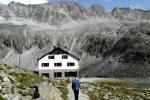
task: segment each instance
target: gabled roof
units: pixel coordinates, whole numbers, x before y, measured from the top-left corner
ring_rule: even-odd
[[[56,47],[56,48],[44,55],[38,59],[38,61],[44,57],[49,54],[67,54],[77,59],[77,60],[81,60],[79,58],[66,51],[59,47]]]

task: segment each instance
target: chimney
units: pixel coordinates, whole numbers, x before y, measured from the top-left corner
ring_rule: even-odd
[[[53,50],[56,49],[57,46],[53,46]]]

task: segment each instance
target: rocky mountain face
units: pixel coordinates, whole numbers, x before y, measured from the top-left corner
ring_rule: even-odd
[[[149,24],[144,23],[130,29],[126,32],[125,31],[124,35],[120,38],[113,44],[107,47],[107,45],[104,46],[106,49],[106,47],[110,49],[108,49],[104,52],[103,53],[103,58],[102,60],[98,60],[92,63],[87,66],[82,71],[81,69],[81,73],[84,73],[83,76],[93,76],[102,77],[100,76],[107,77],[146,77],[150,75],[150,72],[148,71],[150,68],[150,52],[149,52],[150,50],[149,45],[150,47],[150,43],[149,39],[150,39],[149,35],[150,31],[149,28]],[[95,53],[98,54],[100,53],[101,50],[100,48],[98,49],[99,53]],[[102,48],[103,46],[97,46],[95,47],[92,48],[100,47]],[[121,35],[122,34],[121,30],[119,33],[119,35],[121,31]],[[97,51],[98,50],[96,50],[94,53]],[[99,39],[94,40],[95,41]],[[90,66],[95,66],[93,67]],[[111,62],[110,60],[111,58]],[[90,68],[90,72],[89,70]]]
[[[93,11],[93,15],[103,18],[110,18],[111,17],[111,13],[110,15],[105,8],[97,4],[92,5],[90,8],[89,8],[92,13]]]
[[[139,9],[124,8],[114,8],[111,13],[112,13],[112,15],[116,18],[118,18],[122,20],[137,21],[146,20],[150,20],[150,16],[149,18],[150,14],[150,12],[148,9],[147,11]]]
[[[33,21],[47,23],[53,25],[58,25],[66,23],[68,23],[75,20],[84,19],[84,20],[89,18],[90,17],[105,17],[109,15],[104,8],[99,5],[94,5],[89,9],[87,9],[80,5],[76,3],[67,2],[53,3],[44,4],[32,5],[25,5],[20,3],[12,2],[10,4],[3,6],[0,7],[0,12],[2,16],[5,20],[31,20]]]
[[[8,5],[0,5],[0,55],[1,63],[6,63],[13,66],[19,66],[19,56],[21,59],[21,67],[32,70],[36,70],[37,66],[37,59],[48,52],[53,49],[53,46],[59,43],[61,47],[80,58],[80,75],[85,77],[94,76],[100,77],[101,76],[112,77],[116,76],[133,77],[137,76],[142,77],[150,76],[149,70],[150,66],[150,57],[149,53],[150,49],[150,34],[149,11],[140,10],[136,9],[124,8],[116,8],[110,13],[105,10],[102,6],[98,5],[94,5],[89,8],[86,8],[76,3],[65,2],[50,4],[26,5],[20,3],[12,2]],[[142,72],[138,69],[142,68]],[[111,60],[111,62],[108,61]]]
[[[51,25],[58,25],[62,24],[67,23],[78,20],[87,20],[92,17],[102,18],[106,19],[115,18],[123,20],[135,21],[144,20],[149,20],[150,12],[149,10],[145,11],[140,9],[122,8],[114,8],[112,12],[110,13],[103,7],[97,4],[95,4],[88,8],[83,7],[83,6],[76,3],[67,2],[53,3],[41,4],[31,5],[27,5],[15,2],[11,2],[10,4],[6,5],[0,5],[0,10],[1,18],[0,18],[3,22],[4,20],[17,21],[33,21],[38,22],[47,23]]]

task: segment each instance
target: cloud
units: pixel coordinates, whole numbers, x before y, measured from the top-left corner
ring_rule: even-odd
[[[47,3],[49,1],[45,0],[0,0],[0,3],[5,4],[9,4],[11,1],[18,2],[25,4],[36,4]]]

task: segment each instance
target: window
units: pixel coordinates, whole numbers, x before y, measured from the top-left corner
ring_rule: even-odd
[[[54,59],[54,56],[49,56],[48,55],[49,59]]]
[[[49,67],[49,63],[42,63],[42,67]]]
[[[65,77],[77,77],[77,71],[73,72],[65,72]]]
[[[62,55],[62,59],[68,59],[68,55]]]
[[[62,66],[62,63],[54,63],[55,68],[56,67],[58,67]]]
[[[75,63],[71,62],[66,64],[68,65],[66,66],[75,66]]]
[[[42,73],[42,76],[49,77],[49,73]]]
[[[58,77],[62,77],[62,72],[54,72],[54,76],[55,78]]]

